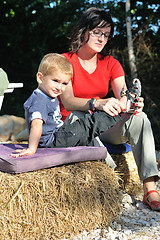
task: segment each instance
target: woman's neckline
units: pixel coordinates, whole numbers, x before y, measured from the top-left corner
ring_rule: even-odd
[[[79,63],[83,69],[85,71],[90,75],[94,73],[96,71],[98,63],[98,54],[94,54],[96,55],[92,57],[88,57],[87,59],[87,57],[77,53],[77,55],[76,53]]]

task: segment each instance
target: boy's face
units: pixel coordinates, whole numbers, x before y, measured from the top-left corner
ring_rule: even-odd
[[[54,98],[58,96],[64,92],[70,80],[71,76],[58,71],[54,71],[50,75],[42,76],[44,75],[40,72],[37,73],[37,81],[39,84],[39,89],[43,92],[48,96],[51,98]]]

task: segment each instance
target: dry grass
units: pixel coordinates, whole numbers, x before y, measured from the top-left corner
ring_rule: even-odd
[[[117,165],[117,171],[121,177],[122,181],[120,181],[121,188],[127,193],[133,196],[134,196],[142,192],[142,187],[140,179],[138,173],[137,166],[134,159],[132,151],[129,151],[131,152],[120,154],[113,154],[112,157],[116,163]]]
[[[65,236],[70,237],[79,233],[85,230],[92,230],[98,227],[107,227],[119,212],[121,205],[121,194],[119,190],[119,180],[118,175],[109,168],[105,163],[98,161],[91,161],[63,166],[15,175],[0,172],[0,178],[1,182],[0,189],[0,240],[31,240],[38,239],[43,240],[56,239],[60,239]]]

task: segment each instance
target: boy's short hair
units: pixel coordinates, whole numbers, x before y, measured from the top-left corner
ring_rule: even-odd
[[[41,61],[38,70],[38,72],[41,72],[44,76],[47,75],[51,74],[54,71],[60,71],[60,72],[71,76],[72,78],[73,74],[73,69],[72,65],[67,58],[60,54],[56,53],[48,53],[50,54],[46,54]]]

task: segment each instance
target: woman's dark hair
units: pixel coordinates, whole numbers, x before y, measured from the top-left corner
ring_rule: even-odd
[[[90,31],[99,25],[100,28],[107,27],[111,26],[111,30],[109,38],[107,43],[103,49],[100,53],[102,55],[102,59],[103,58],[108,55],[111,55],[111,39],[113,35],[114,29],[113,22],[111,17],[110,14],[103,9],[92,7],[90,8],[84,12],[80,19],[77,23],[71,37],[71,42],[72,52],[77,52],[83,44],[83,35],[86,31]],[[89,38],[89,35],[88,38],[86,42],[88,42]]]

